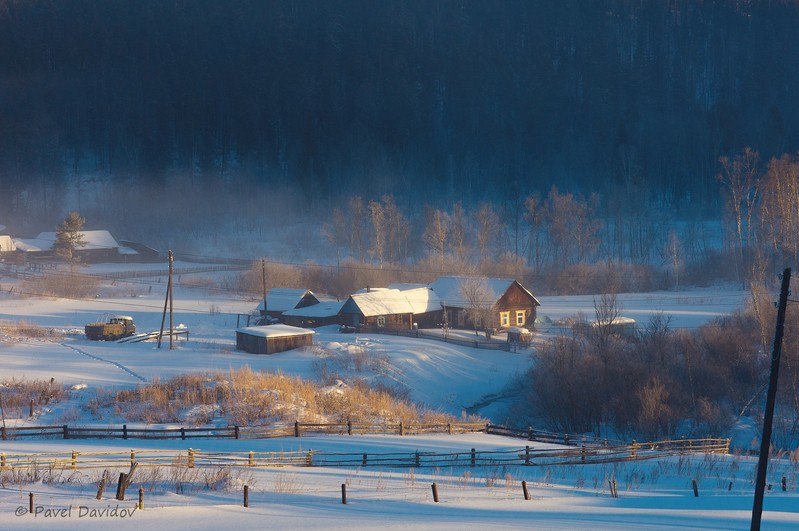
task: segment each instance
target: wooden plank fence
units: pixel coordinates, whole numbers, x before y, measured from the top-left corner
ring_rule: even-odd
[[[189,468],[210,467],[348,467],[418,468],[455,467],[539,466],[595,464],[652,459],[678,455],[715,453],[724,454],[729,453],[729,439],[695,439],[691,440],[671,440],[610,447],[580,447],[537,449],[530,446],[502,451],[477,451],[473,448],[466,451],[443,453],[429,452],[389,453],[340,453],[309,450],[292,452],[205,452],[193,449],[181,450],[135,450],[116,452],[9,453],[0,452],[0,472],[18,469],[69,469],[74,470],[136,466],[181,467]]]
[[[376,333],[384,335],[393,335],[398,336],[428,339],[450,343],[462,346],[480,349],[486,349],[506,351],[510,351],[511,345],[505,341],[477,340],[471,340],[438,334],[426,333],[422,330],[403,330],[381,327],[361,327],[358,333]]]
[[[337,423],[319,424],[294,422],[294,425],[207,427],[185,428],[137,428],[124,425],[117,427],[85,426],[57,426],[1,427],[2,440],[28,438],[95,439],[189,439],[204,438],[261,439],[281,437],[295,437],[338,434],[377,435],[409,435],[427,433],[465,433],[488,432],[491,425],[470,423],[426,424],[378,424]]]

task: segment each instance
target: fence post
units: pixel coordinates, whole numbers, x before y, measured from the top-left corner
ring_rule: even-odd
[[[447,433],[451,435],[452,433],[452,425],[451,423],[447,423]]]
[[[782,490],[783,492],[787,491],[787,486],[786,477],[784,476],[782,476],[781,481]]]
[[[254,464],[254,452],[252,451],[249,452],[248,461],[248,466],[253,466]]]
[[[183,427],[180,428],[181,438],[183,440],[185,440],[185,428]]]
[[[438,503],[439,501],[437,486],[435,482],[433,483],[432,484],[432,491],[434,502]]]
[[[74,471],[77,467],[77,452],[73,450],[71,454],[71,467]]]
[[[630,447],[631,455],[631,459],[636,461],[637,457],[637,447],[638,447],[637,443],[634,439]]]
[[[699,496],[698,490],[698,487],[696,479],[693,479],[692,482],[692,486],[695,498]]]
[[[348,416],[347,425],[347,432],[350,437],[352,434],[352,425],[351,420]]]
[[[400,436],[404,436],[404,430],[403,421],[401,420],[399,424],[399,434]]]
[[[471,467],[475,467],[476,463],[476,453],[475,448],[471,448]]]
[[[528,427],[528,440],[532,441],[533,439],[533,429],[532,427]]]
[[[144,509],[144,491],[143,487],[140,487],[138,492],[139,498],[138,505],[138,509]]]
[[[581,447],[581,462],[583,462],[584,463],[586,459],[586,448],[584,444]]]
[[[525,447],[525,459],[524,457],[525,462],[525,466],[529,466],[530,464],[530,447],[529,445]]]
[[[128,435],[127,426],[126,424],[123,424],[123,439],[126,440],[128,439]]]
[[[29,493],[29,514],[34,514],[34,495],[31,491],[31,493]]]
[[[730,438],[726,438],[725,441],[725,454],[729,454],[730,440]]]
[[[188,458],[187,467],[190,468],[194,468],[194,450],[190,448],[189,450],[188,448]]]
[[[342,482],[341,487],[342,504],[347,504],[346,484]]]
[[[240,430],[239,426],[234,426],[234,437],[237,441],[240,437]]]
[[[295,437],[300,437],[299,426],[299,422],[297,421],[295,421],[294,428]]]
[[[63,437],[65,440],[69,438],[68,427],[67,425],[63,425]]]
[[[248,485],[244,485],[243,496],[244,494],[243,505],[245,508],[249,507],[249,489]]]
[[[135,451],[136,450],[132,449],[130,451],[130,463],[132,467],[134,465],[136,461],[135,456]]]
[[[309,450],[307,455],[306,458],[306,466],[310,467],[313,466],[312,455],[313,450]]]
[[[417,468],[420,467],[420,455],[418,451],[418,449],[415,453],[415,465]]]
[[[530,498],[528,489],[526,481],[523,480],[522,482],[522,486],[524,498],[525,500],[529,500]]]
[[[32,399],[31,398],[30,403],[29,417],[33,417],[34,413],[34,399]]]
[[[364,453],[362,459],[362,466],[364,466],[364,468],[367,464],[367,453]]]

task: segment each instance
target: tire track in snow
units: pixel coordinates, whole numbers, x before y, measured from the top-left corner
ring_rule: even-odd
[[[94,360],[103,362],[108,363],[115,366],[134,377],[142,382],[147,383],[148,380],[130,369],[119,363],[96,356],[88,353],[74,346],[61,343],[62,346],[66,347],[75,351],[85,356]]]

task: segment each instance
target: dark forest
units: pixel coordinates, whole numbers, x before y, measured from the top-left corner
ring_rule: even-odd
[[[759,152],[761,162],[796,150],[799,145],[799,45],[799,8],[796,1],[478,1],[258,0],[252,1],[0,0],[0,222],[19,233],[49,230],[70,210],[80,210],[90,221],[125,227],[196,214],[212,221],[234,214],[266,223],[311,212],[328,213],[356,194],[368,200],[391,194],[409,216],[420,215],[422,202],[444,209],[461,200],[466,207],[549,192],[552,187],[586,197],[595,192],[604,211],[620,205],[681,215],[721,217],[720,156],[733,157],[748,146]],[[141,214],[166,194],[174,199],[173,215]]]

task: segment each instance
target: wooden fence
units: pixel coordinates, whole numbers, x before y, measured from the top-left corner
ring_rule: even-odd
[[[426,424],[379,424],[375,423],[365,424],[351,423],[312,424],[296,422],[292,425],[258,426],[203,427],[193,428],[134,428],[123,425],[119,427],[82,426],[74,427],[66,425],[59,426],[1,427],[2,440],[27,438],[98,439],[191,439],[204,438],[261,439],[281,437],[297,437],[317,435],[344,434],[355,435],[409,435],[427,433],[465,433],[488,432],[491,425],[470,423]]]
[[[548,449],[536,449],[530,446],[502,451],[477,451],[473,448],[466,451],[443,453],[430,452],[382,453],[339,453],[309,450],[293,452],[206,452],[189,448],[185,450],[134,450],[119,452],[16,453],[0,453],[0,472],[18,469],[65,469],[74,470],[136,466],[182,467],[189,468],[212,467],[283,467],[290,466],[313,467],[372,467],[395,468],[538,466],[597,464],[651,459],[677,455],[718,453],[725,454],[729,452],[729,439],[695,439],[691,440],[672,440],[619,446],[590,448],[586,446]]]
[[[391,335],[435,340],[462,346],[480,349],[486,349],[507,351],[511,351],[511,346],[507,341],[493,340],[473,340],[445,335],[439,334],[427,333],[423,330],[404,330],[381,327],[361,327],[358,332],[367,333],[376,333],[386,335]]]

